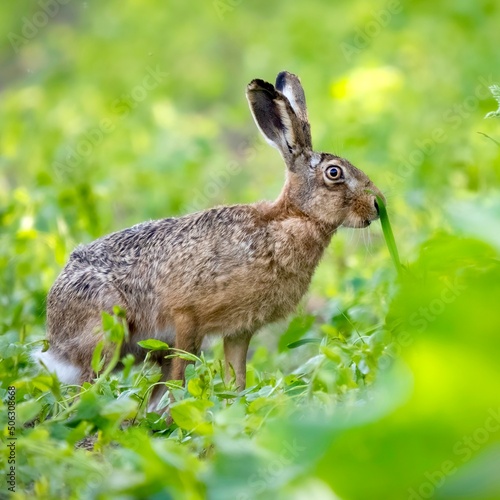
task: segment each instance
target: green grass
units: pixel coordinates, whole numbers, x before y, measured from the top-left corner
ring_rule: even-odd
[[[402,268],[396,243],[386,208],[385,202],[380,195],[375,195],[379,209],[379,215],[383,233],[385,241],[394,265],[398,273],[401,274]]]

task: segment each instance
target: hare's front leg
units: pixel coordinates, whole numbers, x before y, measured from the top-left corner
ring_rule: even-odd
[[[225,372],[225,377],[226,383],[230,381],[232,377],[231,370],[234,370],[236,381],[236,386],[239,391],[244,390],[246,385],[246,360],[251,334],[246,333],[233,336],[224,337]]]

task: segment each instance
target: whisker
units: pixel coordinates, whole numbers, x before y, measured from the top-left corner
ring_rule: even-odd
[[[373,256],[372,247],[372,233],[370,229],[367,232],[368,249],[371,256],[372,254]]]
[[[349,244],[346,246],[350,247],[353,239],[354,237],[354,230],[351,228],[349,228],[348,231],[350,232],[350,236],[347,243]]]
[[[365,264],[368,262],[369,254],[370,254],[367,241],[367,235],[366,237],[367,231],[365,228],[363,231],[363,242],[365,251],[364,254],[364,262]]]
[[[362,231],[357,230],[353,230],[354,233],[355,231],[356,236],[354,244],[354,250],[358,250],[357,249],[359,246],[361,238],[361,234],[359,233]]]

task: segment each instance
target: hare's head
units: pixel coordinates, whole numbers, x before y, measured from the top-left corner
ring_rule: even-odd
[[[247,88],[247,96],[255,122],[268,142],[279,150],[287,166],[287,180],[284,191],[287,201],[309,216],[335,228],[341,225],[352,227],[365,227],[378,217],[378,207],[374,193],[382,196],[380,192],[365,174],[345,159],[332,154],[313,151],[304,92],[298,77],[287,72],[282,72],[277,75],[276,86],[258,79],[252,81]]]

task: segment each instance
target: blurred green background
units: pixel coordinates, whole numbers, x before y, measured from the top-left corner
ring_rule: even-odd
[[[498,33],[500,6],[497,1],[350,1],[269,2],[262,0],[221,0],[201,2],[39,0],[4,4],[0,21],[0,308],[2,398],[7,385],[16,385],[25,422],[39,415],[40,425],[21,430],[17,498],[135,498],[200,498],[462,498],[500,498],[500,436],[499,347],[500,156],[498,119],[483,119],[498,106],[487,87],[500,82]],[[209,423],[210,433],[179,421],[152,439],[150,419],[128,429],[130,440],[118,437],[119,424],[131,414],[102,409],[96,399],[93,417],[80,417],[78,433],[69,438],[66,423],[50,424],[44,416],[57,413],[58,382],[40,375],[27,356],[31,344],[44,336],[45,296],[75,245],[147,219],[174,216],[218,205],[276,198],[284,181],[284,166],[277,152],[265,144],[252,121],[245,97],[245,85],[255,77],[272,81],[283,68],[299,75],[305,88],[315,149],[340,154],[366,172],[385,195],[406,274],[401,280],[394,274],[379,224],[367,230],[340,229],[317,272],[310,293],[293,322],[272,326],[253,339],[249,369],[250,393],[225,407],[216,379],[203,395],[192,388],[184,394],[201,424]],[[101,449],[91,453],[73,449],[74,440],[100,430]],[[216,344],[191,375],[195,381],[215,368],[221,345]],[[86,486],[85,477],[105,463],[111,474]],[[323,339],[290,351],[285,345],[304,336]],[[119,401],[120,387],[110,385],[109,398]],[[51,449],[52,468],[40,458]],[[61,485],[68,467],[73,485]],[[122,455],[109,445],[121,439]],[[210,411],[199,401],[211,401],[215,406]],[[111,423],[102,424],[106,410]]]

